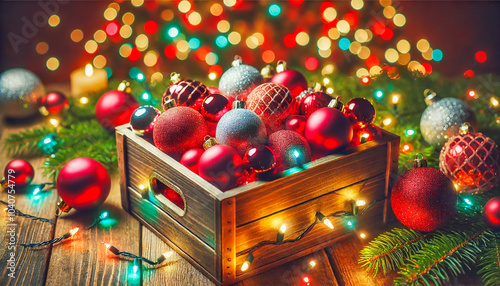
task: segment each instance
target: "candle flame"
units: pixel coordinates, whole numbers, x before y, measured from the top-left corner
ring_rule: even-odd
[[[91,77],[93,74],[93,69],[91,64],[87,64],[85,68],[85,74],[87,77]]]

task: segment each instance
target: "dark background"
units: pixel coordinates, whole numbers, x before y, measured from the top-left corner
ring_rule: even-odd
[[[394,5],[399,6],[398,11],[406,16],[407,22],[402,35],[412,43],[412,49],[419,38],[427,38],[433,48],[440,48],[444,53],[444,59],[438,63],[432,63],[433,70],[447,76],[455,76],[462,75],[467,69],[472,69],[477,73],[495,73],[500,74],[500,34],[500,1],[468,1],[402,1]],[[68,81],[70,72],[93,58],[84,56],[83,45],[90,35],[87,34],[82,42],[76,44],[68,40],[69,34],[73,29],[78,28],[88,32],[98,30],[104,21],[102,13],[110,1],[68,1],[68,3],[59,5],[61,22],[55,29],[47,25],[39,30],[35,37],[28,40],[28,44],[22,44],[18,53],[14,52],[6,34],[10,32],[20,34],[23,25],[22,17],[32,18],[35,13],[41,9],[37,1],[1,1],[0,6],[0,33],[1,37],[0,56],[0,71],[14,67],[24,67],[30,69],[41,77],[44,82],[53,82]],[[51,56],[56,56],[60,61],[60,67],[56,72],[49,72],[45,66],[45,62]],[[35,53],[35,45],[41,41],[46,41],[50,47],[48,53],[42,56]],[[481,64],[475,63],[474,55],[479,50],[486,51],[488,58],[487,62]],[[64,41],[57,45],[58,37],[65,37]],[[220,65],[227,66],[226,62]]]

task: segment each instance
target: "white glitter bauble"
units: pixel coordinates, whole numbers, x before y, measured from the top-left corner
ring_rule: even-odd
[[[14,68],[6,70],[0,74],[0,113],[3,113],[6,117],[19,119],[28,117],[38,113],[38,102],[41,97],[45,95],[44,87],[38,77],[30,71],[22,68]]]
[[[441,146],[446,143],[449,138],[459,133],[459,129],[466,121],[477,130],[477,123],[475,115],[469,106],[463,101],[456,98],[445,98],[441,99],[434,93],[426,99],[428,106],[424,111],[421,117],[420,124],[420,129],[425,141],[432,145]]]
[[[255,68],[251,66],[243,64],[240,58],[238,57],[232,62],[232,67],[227,70],[222,75],[219,82],[219,89],[222,95],[232,99],[246,101],[246,97],[252,90],[255,87],[263,82],[263,78],[259,71]]]

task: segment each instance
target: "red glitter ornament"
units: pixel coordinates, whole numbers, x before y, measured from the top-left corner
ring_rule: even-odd
[[[300,114],[305,116],[307,118],[314,112],[320,108],[327,107],[330,102],[333,98],[326,93],[319,91],[313,91],[311,90],[302,97],[300,101],[299,110]]]
[[[32,181],[34,177],[34,169],[32,165],[28,162],[24,160],[20,159],[16,159],[9,162],[6,166],[4,170],[4,176],[1,181],[2,187],[6,188],[10,185],[15,190],[22,190],[28,186]]]
[[[180,106],[182,107],[173,107],[168,109],[157,118],[153,132],[153,139],[155,146],[162,151],[175,158],[179,158],[184,153],[190,149],[195,148],[200,148],[204,141],[204,137],[210,133],[203,117],[199,112],[191,108]]]
[[[293,167],[300,166],[310,161],[311,161],[311,149],[306,139],[296,132],[289,130],[281,130],[269,135],[268,144],[269,147],[275,155],[276,163],[276,172],[278,173]]]
[[[200,158],[198,165],[199,175],[206,180],[223,191],[229,190],[236,186],[237,181],[243,170],[242,165],[243,165],[243,161],[241,157],[235,149],[226,145],[214,145],[207,149]]]
[[[281,85],[273,83],[265,83],[258,86],[248,95],[247,102],[248,109],[256,113],[266,125],[270,133],[281,129],[286,118],[294,112],[296,107],[296,102],[290,91],[285,87]]]
[[[222,95],[215,93],[217,94],[212,94],[206,97],[203,102],[201,109],[201,113],[207,121],[214,122],[218,122],[223,115],[227,112],[232,109],[231,106],[231,101]]]
[[[354,129],[360,129],[364,128],[372,123],[375,117],[375,110],[373,106],[367,99],[361,98],[352,99],[345,105],[344,112],[351,122]]]
[[[180,163],[185,166],[193,172],[197,174],[198,174],[198,163],[200,158],[204,152],[204,150],[200,148],[194,148],[185,152],[182,156],[180,160]]]
[[[86,158],[77,158],[66,163],[58,174],[56,184],[57,191],[62,200],[69,206],[76,209],[81,210],[91,209],[98,206],[104,202],[108,196],[110,191],[111,183],[110,177],[105,167],[94,159]]]
[[[69,103],[67,97],[61,92],[51,92],[41,98],[40,99],[40,112],[44,115],[54,114],[55,115],[59,114],[65,110],[69,109]]]
[[[351,142],[350,147],[358,146],[361,144],[372,141],[373,140],[382,137],[382,133],[381,129],[377,126],[371,124],[366,127],[362,129],[355,130],[353,136],[353,138]]]
[[[130,119],[133,112],[140,106],[131,94],[124,91],[115,90],[111,90],[103,94],[98,101],[95,108],[96,118],[99,123],[106,129],[111,130],[118,126],[129,122]]]
[[[455,215],[457,208],[457,194],[451,180],[438,170],[427,166],[425,159],[415,159],[415,168],[406,171],[398,178],[392,190],[391,199],[392,208],[398,220],[406,226],[414,230],[421,231],[432,231],[441,227]]]
[[[276,74],[271,78],[271,82],[273,83],[282,85],[288,88],[294,97],[299,96],[301,92],[302,92],[308,88],[308,84],[306,78],[299,72],[295,70],[285,70]]]
[[[195,80],[188,80],[178,80],[168,87],[164,94],[162,98],[162,106],[167,100],[171,99],[175,100],[178,106],[188,106],[193,108],[199,112],[203,101],[210,93],[208,88],[204,84],[200,82]],[[173,74],[172,78],[178,77],[178,74]]]
[[[490,199],[485,205],[483,209],[483,219],[487,226],[495,231],[500,231],[500,197],[497,196]]]
[[[494,187],[498,182],[500,177],[500,153],[494,141],[488,137],[480,133],[474,133],[468,123],[460,128],[459,135],[452,136],[443,147],[441,151],[439,161],[440,170],[452,180],[457,185],[457,189],[461,192],[467,192],[476,193],[488,191]]]
[[[285,129],[287,130],[291,130],[296,132],[303,136],[304,136],[305,129],[306,123],[307,120],[305,116],[297,115],[293,115],[288,117],[285,123]]]

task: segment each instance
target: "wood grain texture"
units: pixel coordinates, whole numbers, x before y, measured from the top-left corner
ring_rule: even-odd
[[[398,166],[400,146],[400,137],[392,141],[387,144],[388,149],[387,152],[387,156],[386,187],[385,186],[386,193],[386,197],[390,197],[393,186],[398,176]],[[384,216],[384,222],[389,222],[395,220],[395,217],[390,204],[390,200],[386,200],[386,206]]]
[[[116,128],[116,136],[115,134],[117,149],[117,153],[119,172],[119,178],[121,198],[122,206],[124,210],[129,211],[129,202],[127,190],[127,169],[128,171],[127,164],[127,160],[126,156],[127,150],[126,142],[127,138],[121,130],[125,127],[124,126],[120,126]]]
[[[222,280],[225,284],[229,284],[236,280],[236,236],[237,232],[236,227],[236,219],[235,221],[236,209],[235,198],[229,198],[222,201],[221,204],[221,240],[222,248],[220,253],[222,265]]]

